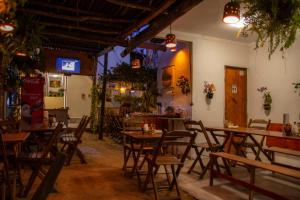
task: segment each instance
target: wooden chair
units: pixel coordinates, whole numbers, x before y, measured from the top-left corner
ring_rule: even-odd
[[[147,186],[151,179],[156,200],[160,199],[159,198],[158,189],[163,189],[158,187],[156,182],[155,177],[160,166],[165,166],[165,174],[167,179],[168,185],[167,187],[170,191],[173,190],[174,186],[176,187],[177,199],[180,199],[180,190],[177,182],[177,178],[183,166],[187,156],[193,144],[196,137],[197,133],[192,132],[188,131],[174,131],[168,132],[164,130],[161,139],[159,143],[153,152],[153,154],[146,157],[148,165],[148,172],[145,180],[143,189],[146,190]],[[181,146],[184,151],[181,156],[177,156],[168,154],[161,150],[171,145]],[[172,179],[170,179],[167,169],[168,165],[171,169]]]
[[[6,147],[2,139],[2,135],[0,135],[0,148],[1,160],[0,164],[1,164],[0,170],[0,174],[1,194],[1,199],[7,199],[14,200],[16,195],[16,170],[12,170],[10,169],[8,160],[7,156]],[[7,194],[6,195],[6,190],[9,193]]]
[[[193,148],[196,154],[196,158],[191,166],[188,171],[188,173],[194,172],[199,174],[201,176],[198,178],[202,179],[206,173],[208,169],[209,165],[204,165],[202,158],[203,153],[204,151],[211,152],[218,152],[223,151],[223,145],[218,141],[217,137],[213,134],[212,133],[212,138],[215,142],[212,142],[202,122],[200,121],[195,121],[189,120],[191,121],[185,121],[184,124],[186,130],[198,133],[198,137],[202,135],[204,136],[205,140],[205,142],[192,144],[192,150]],[[202,171],[200,173],[196,171],[194,171],[194,167],[195,167],[198,162],[200,166]]]
[[[57,152],[55,156],[55,160],[51,165],[51,166],[48,171],[41,183],[38,187],[31,200],[46,200],[49,194],[52,190],[58,176],[64,164],[66,159],[66,155],[64,153],[58,152]]]
[[[18,161],[23,165],[28,165],[32,167],[32,172],[30,177],[21,196],[25,198],[28,194],[37,176],[42,177],[46,176],[45,175],[45,170],[43,169],[43,165],[49,163],[51,159],[51,155],[49,154],[52,154],[52,158],[54,157],[57,149],[56,147],[56,143],[59,135],[62,131],[63,127],[62,123],[58,123],[54,131],[50,137],[47,143],[42,151],[32,152],[23,154],[18,157]]]
[[[81,140],[82,134],[83,136],[84,131],[88,124],[90,120],[90,117],[86,117],[82,123],[83,124],[79,124],[79,125],[74,134],[75,135],[70,135],[65,137],[61,137],[61,141],[59,142],[63,143],[63,145],[61,149],[61,151],[66,153],[67,155],[67,159],[66,164],[69,165],[75,153],[79,157],[82,164],[86,164],[87,163],[82,152],[81,151],[78,147],[78,145],[82,142]]]
[[[254,154],[255,155],[257,155],[257,151],[255,148],[258,146],[252,142],[249,142],[247,141],[248,137],[246,136],[242,136],[242,139],[240,143],[238,143],[239,148],[239,152],[238,153],[242,154],[242,156],[246,157],[245,151],[244,149],[250,148]],[[271,121],[270,120],[258,119],[250,119],[248,124],[248,128],[252,128],[260,130],[268,130],[268,128],[270,124]],[[258,155],[257,158],[257,160],[261,161],[261,159]]]

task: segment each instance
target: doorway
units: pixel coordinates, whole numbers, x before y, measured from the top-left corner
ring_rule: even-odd
[[[229,66],[225,66],[225,121],[230,122],[241,127],[246,127],[247,125],[247,70],[244,68],[235,67]]]

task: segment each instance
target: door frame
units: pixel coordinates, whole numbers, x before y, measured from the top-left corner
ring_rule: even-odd
[[[248,111],[247,107],[248,97],[248,90],[247,92],[248,84],[248,68],[244,67],[237,67],[229,65],[225,65],[224,68],[224,118],[223,123],[225,123],[226,117],[226,70],[227,68],[236,69],[244,70],[245,72],[246,77],[245,90],[246,97],[245,100],[245,112],[246,110],[245,115],[246,115],[245,118],[246,119],[245,123],[247,126],[248,122]]]

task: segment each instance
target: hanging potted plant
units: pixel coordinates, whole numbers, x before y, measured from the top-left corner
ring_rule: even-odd
[[[264,105],[263,103],[264,110],[269,111],[271,110],[272,99],[270,91],[268,91],[267,87],[261,87],[257,89],[260,93],[263,93]]]
[[[297,29],[300,29],[300,1],[296,0],[237,0],[241,5],[245,11],[243,15],[245,22],[244,21],[245,26],[240,33],[247,36],[248,32],[252,32],[257,33],[256,48],[264,46],[265,43],[268,43],[269,58],[275,51],[278,47],[282,51],[283,51],[291,46],[294,42],[296,38]]]
[[[212,99],[214,95],[214,93],[216,90],[216,89],[213,83],[209,84],[209,83],[205,81],[204,84],[204,91],[202,91],[206,94],[206,98],[208,99]]]

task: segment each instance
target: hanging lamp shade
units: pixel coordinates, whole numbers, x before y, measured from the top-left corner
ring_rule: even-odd
[[[166,35],[165,44],[166,42],[166,47],[168,48],[172,48],[176,47],[176,38],[175,34],[170,33]]]
[[[141,63],[139,59],[137,58],[133,59],[131,62],[131,66],[133,69],[137,69],[141,67]]]
[[[15,29],[13,24],[11,23],[1,23],[0,26],[0,32],[9,33],[14,31],[14,29]]]
[[[226,4],[224,8],[223,18],[223,22],[229,24],[233,24],[239,22],[240,18],[240,6],[238,2],[231,1]]]

